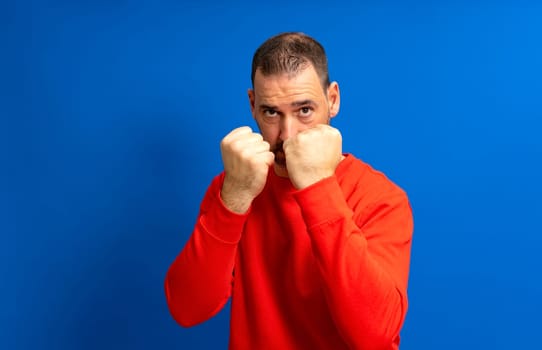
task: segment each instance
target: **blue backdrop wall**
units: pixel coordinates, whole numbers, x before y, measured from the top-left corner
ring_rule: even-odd
[[[540,342],[542,279],[540,254],[542,206],[542,2],[520,0],[501,2],[446,1],[424,2],[367,1],[342,3],[305,1],[268,3],[216,2],[59,1],[3,3],[0,18],[3,39],[1,107],[1,198],[2,269],[0,347],[4,349],[225,349],[228,337],[228,307],[210,321],[190,329],[181,329],[168,314],[162,285],[167,268],[190,235],[204,190],[221,168],[219,141],[232,127],[252,125],[246,93],[250,85],[250,62],[254,49],[269,36],[284,31],[303,31],[318,38],[328,50],[331,78],[340,82],[343,108],[333,124],[343,132],[344,148],[380,169],[408,192],[414,209],[415,230],[409,291],[410,308],[402,336],[402,349],[528,349]]]

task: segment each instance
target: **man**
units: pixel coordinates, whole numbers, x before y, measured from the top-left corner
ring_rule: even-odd
[[[342,154],[341,133],[328,124],[339,113],[340,97],[338,83],[329,81],[324,48],[312,38],[301,33],[284,33],[268,39],[254,54],[252,69],[253,88],[248,93],[251,110],[261,134],[245,126],[233,130],[220,142],[224,171],[214,179],[203,199],[193,234],[168,271],[165,283],[166,298],[172,315],[182,326],[192,326],[208,319],[218,312],[231,296],[230,349],[398,349],[400,332],[407,309],[407,284],[413,223],[409,202],[404,192],[384,176],[350,154]]]

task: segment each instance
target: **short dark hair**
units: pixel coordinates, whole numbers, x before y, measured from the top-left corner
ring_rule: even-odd
[[[272,37],[265,41],[256,51],[253,56],[251,77],[253,88],[255,75],[258,69],[265,76],[285,73],[289,75],[295,75],[311,64],[320,78],[321,84],[324,90],[330,85],[327,58],[323,46],[313,38],[301,32],[285,32]]]

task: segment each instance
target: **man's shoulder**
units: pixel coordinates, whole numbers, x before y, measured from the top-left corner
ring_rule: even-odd
[[[345,194],[356,194],[363,199],[373,201],[385,197],[406,197],[405,191],[389,178],[381,171],[374,168],[373,166],[351,154],[347,154],[345,158],[338,168],[336,173],[339,183]]]

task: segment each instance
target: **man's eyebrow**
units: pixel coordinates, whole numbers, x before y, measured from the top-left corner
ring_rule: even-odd
[[[315,101],[308,99],[305,100],[295,101],[290,104],[292,107],[311,106],[317,106],[317,104]],[[257,107],[261,110],[276,110],[280,109],[277,106],[264,104],[261,104]]]
[[[291,106],[294,107],[306,106],[307,105],[313,106],[317,106],[317,103],[312,100],[308,99],[307,100],[295,101],[291,103]]]
[[[277,110],[277,107],[275,106],[268,105],[264,104],[260,104],[259,107],[260,110]]]

